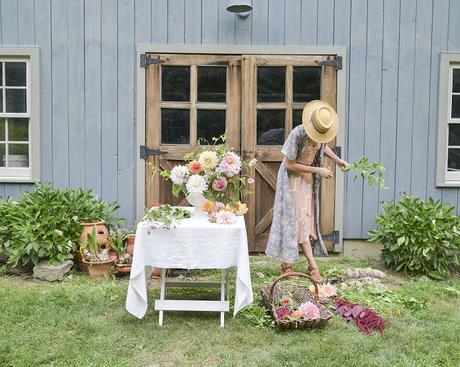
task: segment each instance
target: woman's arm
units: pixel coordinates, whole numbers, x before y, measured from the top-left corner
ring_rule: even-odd
[[[288,158],[284,157],[284,162],[286,169],[293,172],[312,173],[317,173],[321,175],[321,176],[325,178],[329,178],[333,177],[333,173],[328,169],[324,167],[318,167],[301,164],[297,162],[294,160],[289,160]]]
[[[346,167],[350,164],[344,160],[340,158],[332,151],[328,145],[326,145],[324,150],[324,154],[329,158],[335,162],[339,167]]]

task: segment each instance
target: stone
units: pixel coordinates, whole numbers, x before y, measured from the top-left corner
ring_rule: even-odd
[[[256,275],[259,279],[264,279],[265,277],[264,273],[260,272],[257,272]]]
[[[359,276],[359,274],[357,270],[353,269],[348,269],[347,272],[347,276],[350,278],[358,278]]]
[[[385,273],[384,272],[377,269],[373,269],[372,275],[373,277],[381,279],[385,277]]]
[[[33,276],[36,278],[49,281],[63,280],[65,276],[70,270],[74,263],[70,260],[69,260],[58,263],[57,265],[52,265],[47,261],[41,261],[36,265],[34,266],[33,271]]]

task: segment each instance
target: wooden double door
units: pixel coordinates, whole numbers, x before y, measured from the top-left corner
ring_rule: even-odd
[[[145,58],[146,76],[146,141],[140,152],[148,163],[146,173],[146,206],[150,207],[155,202],[187,205],[183,197],[176,198],[172,196],[170,183],[164,181],[157,175],[152,176],[153,167],[170,170],[173,166],[182,162],[184,153],[200,149],[198,143],[227,133],[228,143],[247,160],[257,158],[257,163],[249,173],[256,181],[249,186],[250,193],[243,198],[249,208],[246,218],[250,252],[265,251],[273,214],[273,205],[276,187],[277,172],[283,157],[280,151],[285,139],[294,126],[301,124],[302,110],[306,103],[315,99],[323,99],[336,108],[336,68],[327,65],[335,56],[236,55],[147,54]],[[321,188],[321,233],[330,239],[324,242],[329,250],[333,250],[335,180],[323,180]],[[324,164],[334,172],[336,167],[325,159]],[[330,147],[335,148],[335,142],[330,142]]]

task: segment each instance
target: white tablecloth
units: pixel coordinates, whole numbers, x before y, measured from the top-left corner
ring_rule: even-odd
[[[234,317],[239,310],[252,303],[253,297],[250,273],[247,238],[244,217],[238,215],[236,223],[221,225],[209,222],[206,216],[192,217],[188,219],[182,220],[172,229],[150,229],[146,222],[140,222],[136,229],[135,247],[126,302],[126,310],[140,319],[145,315],[148,306],[147,291],[147,281],[153,267],[166,268],[199,269],[225,269],[233,266],[237,266],[236,287],[234,309]]]

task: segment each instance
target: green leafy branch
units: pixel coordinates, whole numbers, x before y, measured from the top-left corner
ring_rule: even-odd
[[[383,189],[387,189],[384,184],[383,174],[385,170],[385,166],[383,164],[375,162],[369,164],[369,159],[363,155],[358,161],[351,163],[349,166],[341,168],[343,172],[355,171],[354,180],[355,182],[358,177],[362,177],[365,181],[366,180],[369,186],[376,184]]]

